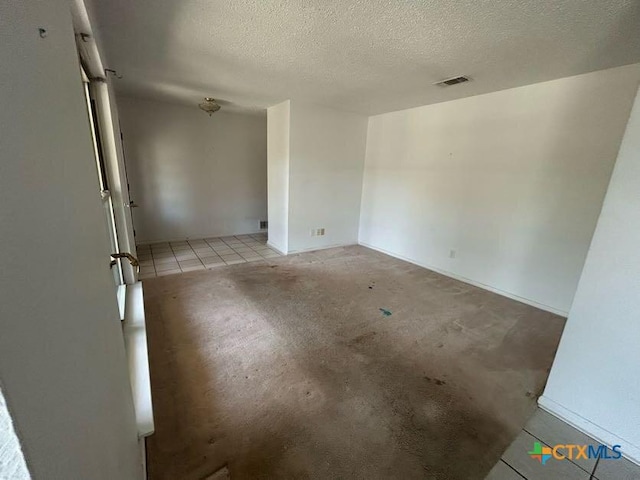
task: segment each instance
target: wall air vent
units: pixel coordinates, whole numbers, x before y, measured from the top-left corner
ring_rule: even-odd
[[[443,80],[439,82],[435,83],[435,85],[445,87],[462,83],[470,81],[470,78],[466,76],[457,76],[455,77]]]

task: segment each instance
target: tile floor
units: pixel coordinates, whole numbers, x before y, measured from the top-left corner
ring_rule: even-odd
[[[140,273],[139,278],[143,279],[192,271],[208,269],[228,265],[258,261],[281,256],[281,254],[266,245],[267,237],[266,232],[256,234],[232,236],[173,242],[168,242],[137,246],[137,251],[140,264]]]
[[[548,480],[552,479],[583,480],[635,480],[640,479],[640,467],[623,458],[617,459],[570,459],[559,460],[551,459],[544,465],[529,456],[528,452],[532,450],[535,441],[547,446],[559,444],[593,445],[597,448],[598,442],[550,414],[539,408],[485,479],[488,480]]]

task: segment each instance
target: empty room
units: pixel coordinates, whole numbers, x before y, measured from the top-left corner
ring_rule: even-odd
[[[441,480],[640,479],[640,107],[640,3],[636,1],[366,1],[38,0],[0,3],[1,249],[5,255],[0,296],[0,480],[420,479]]]

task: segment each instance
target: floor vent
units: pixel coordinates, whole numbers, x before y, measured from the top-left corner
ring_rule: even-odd
[[[466,82],[470,81],[470,78],[466,76],[459,76],[451,78],[435,83],[435,85],[444,87]]]
[[[267,229],[268,227],[268,221],[260,221],[260,229]]]

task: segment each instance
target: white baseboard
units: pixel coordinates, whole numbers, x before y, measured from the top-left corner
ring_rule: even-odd
[[[624,439],[592,422],[567,408],[543,395],[538,400],[539,407],[551,414],[560,419],[587,435],[593,438],[598,442],[607,446],[620,445],[622,454],[626,458],[636,464],[640,465],[640,447],[632,444]]]
[[[385,254],[436,272],[451,278],[461,281],[506,297],[532,306],[564,317],[568,317],[568,312],[528,299],[482,283],[453,273],[412,259],[363,242],[359,242],[360,245]]]
[[[306,249],[292,250],[288,252],[284,252],[282,249],[268,241],[266,245],[275,250],[283,255],[293,254],[304,253],[322,250],[334,248],[352,246],[357,245],[356,243],[340,244],[335,244],[324,246],[311,247]]]
[[[357,243],[346,243],[342,244],[334,244],[323,246],[312,247],[304,249],[295,250],[289,251],[289,254],[299,253],[303,253],[317,251],[334,248],[345,247],[351,246],[358,245]]]
[[[266,245],[270,248],[277,251],[279,253],[286,256],[288,254],[280,248],[276,246],[272,243],[268,241],[267,241]]]

